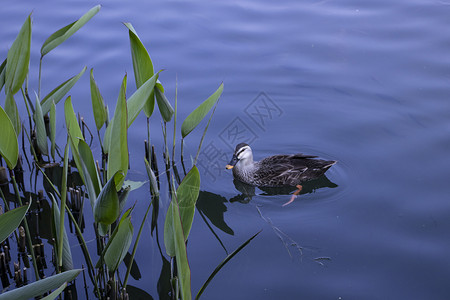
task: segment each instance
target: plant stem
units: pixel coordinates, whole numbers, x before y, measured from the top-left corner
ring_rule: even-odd
[[[27,246],[30,253],[32,257],[33,266],[36,279],[36,281],[40,280],[36,259],[32,243],[31,236],[29,229],[28,224],[26,217],[23,220],[24,227],[26,234]],[[21,207],[23,205],[20,196],[17,183],[15,179],[15,177],[12,171],[10,169],[10,176],[13,184],[16,197],[17,200]],[[30,201],[31,203],[31,199],[30,197]]]
[[[131,254],[130,263],[127,267],[126,274],[123,283],[123,288],[126,288],[128,279],[131,269],[134,259],[140,237],[146,220],[152,203],[151,201],[148,206],[147,210],[141,223],[139,231]]]
[[[39,65],[38,86],[38,96],[40,100],[41,88],[41,76],[42,64],[43,56],[40,57]]]
[[[61,199],[60,223],[58,245],[58,260],[59,269],[62,269],[62,260],[64,229],[64,219],[65,215],[64,211],[66,206],[67,190],[67,175],[68,163],[69,141],[69,137],[68,135],[64,154],[64,158],[63,171],[61,185],[61,195],[60,199]]]

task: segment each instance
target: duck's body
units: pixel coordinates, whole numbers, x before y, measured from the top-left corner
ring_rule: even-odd
[[[233,174],[235,178],[245,183],[256,186],[270,187],[291,186],[295,186],[307,181],[318,178],[326,172],[337,161],[327,161],[315,158],[318,156],[300,154],[286,155],[276,155],[268,157],[259,161],[253,161],[252,149],[246,143],[241,143],[236,146],[236,150],[230,163],[227,167],[229,169],[233,168]]]

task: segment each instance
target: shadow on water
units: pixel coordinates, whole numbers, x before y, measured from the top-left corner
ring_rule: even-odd
[[[236,189],[241,193],[235,196],[230,199],[230,202],[249,203],[252,199],[253,196],[259,195],[263,196],[284,195],[288,195],[292,193],[298,189],[292,186],[276,187],[259,187],[257,188],[264,192],[260,194],[256,194],[256,187],[244,183],[238,180],[234,179],[233,182]],[[328,179],[326,175],[322,175],[322,176],[316,179],[312,180],[302,183],[302,189],[300,195],[304,194],[313,193],[317,190],[323,188],[335,188],[339,186]]]

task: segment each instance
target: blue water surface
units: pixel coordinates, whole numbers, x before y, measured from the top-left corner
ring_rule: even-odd
[[[225,232],[206,219],[220,238],[229,253],[262,228],[260,235],[218,273],[203,295],[204,299],[450,299],[450,203],[449,199],[450,135],[450,2],[434,0],[360,1],[353,0],[251,1],[157,1],[105,1],[100,12],[80,31],[43,59],[42,90],[44,95],[86,66],[93,69],[96,80],[112,114],[123,76],[127,74],[129,96],[135,89],[127,28],[120,22],[131,22],[150,53],[156,69],[164,69],[160,77],[170,101],[174,104],[176,86],[178,91],[178,124],[223,82],[224,92],[208,130],[199,160],[203,191],[224,197],[219,204],[211,204],[210,211],[220,214],[231,231]],[[251,142],[256,160],[272,154],[302,152],[340,161],[326,175],[337,187],[324,187],[299,196],[293,203],[283,206],[291,197],[285,194],[270,195],[259,189],[249,202],[230,201],[239,193],[224,166],[231,157],[235,145],[243,140]],[[33,30],[29,90],[36,90],[40,46],[51,33],[75,20],[98,2],[90,1],[20,1],[4,0],[0,14],[0,60],[4,59],[25,18],[32,12]],[[192,276],[192,288],[195,293],[227,254],[197,211],[188,244],[188,254]],[[155,238],[150,236],[148,223],[135,258],[143,278],[128,282],[158,299],[157,282],[161,269],[161,259]],[[147,137],[145,116],[139,116],[129,132],[131,159],[130,179],[145,181],[147,176],[143,167],[143,142]],[[75,110],[81,112],[90,126],[94,128],[90,101],[89,78],[87,72],[71,91]],[[145,187],[130,195],[129,206],[136,202],[137,208],[133,216],[136,232],[147,206],[149,188]],[[163,149],[160,117],[156,113],[151,120],[152,142],[160,154]],[[197,129],[186,140],[187,156],[194,156],[203,130]],[[62,113],[58,118],[58,140],[65,141]],[[162,191],[160,214],[164,215],[168,206],[167,192]],[[74,237],[72,251],[83,260]],[[89,246],[96,252],[92,235]],[[61,102],[56,108],[61,114],[63,107]],[[93,214],[86,208],[87,219]],[[24,113],[22,101],[17,102]]]

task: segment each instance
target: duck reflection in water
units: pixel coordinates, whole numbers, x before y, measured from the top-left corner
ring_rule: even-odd
[[[234,178],[233,182],[236,189],[241,193],[228,200],[231,202],[249,203],[256,194],[256,187],[242,182]],[[298,195],[313,193],[317,190],[321,188],[334,188],[338,187],[338,185],[329,180],[325,175],[323,175],[316,179],[312,180],[302,183],[302,187]],[[258,195],[268,196],[271,195],[289,195],[299,190],[297,187],[289,186],[284,186],[282,187],[258,187],[263,193]],[[285,203],[284,205],[288,204],[292,201]],[[294,195],[294,197],[298,194]]]

